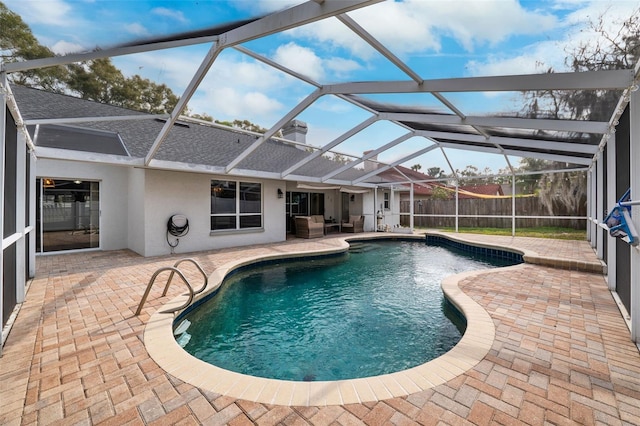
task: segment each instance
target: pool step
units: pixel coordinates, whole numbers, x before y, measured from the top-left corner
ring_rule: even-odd
[[[354,242],[349,242],[350,246],[349,251],[351,253],[362,253],[377,249],[378,248],[374,245],[366,243]]]

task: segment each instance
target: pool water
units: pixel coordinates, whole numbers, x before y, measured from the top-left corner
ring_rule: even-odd
[[[296,381],[321,381],[347,379],[379,375],[411,368],[435,358],[450,350],[460,339],[465,327],[464,319],[443,296],[440,285],[445,276],[465,271],[500,266],[506,263],[486,258],[472,258],[460,252],[419,242],[356,242],[346,255],[321,257],[248,268],[227,278],[217,294],[179,320],[177,326],[186,318],[191,324],[187,331],[177,337],[187,351],[196,357],[224,369],[253,376]]]

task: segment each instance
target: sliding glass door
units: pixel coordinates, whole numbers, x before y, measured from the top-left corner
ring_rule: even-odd
[[[38,252],[47,252],[99,248],[99,182],[82,180],[71,180],[47,178],[37,178],[37,199],[38,211],[36,228],[37,232],[36,242]]]

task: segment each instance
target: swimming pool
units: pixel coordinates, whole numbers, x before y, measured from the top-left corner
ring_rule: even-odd
[[[459,250],[427,245],[423,242],[403,241],[353,242],[350,252],[343,255],[283,262],[246,268],[226,279],[217,294],[176,321],[179,328],[185,319],[192,324],[185,333],[178,333],[178,340],[187,351],[196,357],[224,369],[254,376],[296,381],[337,380],[374,376],[407,369],[422,364],[447,352],[460,340],[465,324],[458,311],[444,299],[439,284],[445,276],[467,271],[507,265],[514,261],[467,254]]]

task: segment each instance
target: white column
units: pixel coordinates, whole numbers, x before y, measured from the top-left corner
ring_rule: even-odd
[[[607,155],[607,190],[606,209],[608,214],[617,201],[616,186],[616,181],[615,176],[617,175],[616,160],[616,148],[615,133],[612,133],[606,145]],[[616,272],[617,265],[616,248],[617,244],[616,239],[607,232],[607,259],[605,259],[607,266],[607,277],[608,287],[610,291],[615,291],[617,283]]]
[[[605,208],[604,205],[604,171],[603,156],[600,152],[596,161],[596,180],[595,184],[596,190],[596,209],[594,217],[597,225],[604,220],[603,212]],[[603,229],[598,226],[595,227],[596,253],[598,258],[602,260],[604,256],[603,235]]]
[[[458,218],[459,212],[459,196],[458,188],[459,190],[459,185],[458,181],[456,181],[455,194],[455,230],[456,234],[458,232],[459,224],[459,216]]]
[[[16,303],[22,303],[25,299],[25,291],[26,279],[25,275],[26,263],[25,253],[26,245],[25,223],[26,181],[25,177],[26,171],[26,138],[20,129],[17,136],[16,175],[16,201],[15,205],[16,223],[16,232],[22,235],[16,242]]]
[[[515,201],[516,189],[516,178],[514,173],[512,173],[512,195],[511,199],[512,209],[512,236],[515,237],[516,229],[516,205]]]
[[[630,151],[629,155],[630,167],[630,180],[631,196],[632,200],[640,199],[640,91],[631,92],[630,109]],[[631,248],[630,270],[631,292],[630,314],[631,316],[631,340],[640,344],[640,245]],[[632,206],[632,219],[636,229],[640,229],[640,206]]]
[[[5,169],[4,165],[5,141],[6,127],[5,129],[7,104],[6,91],[5,89],[7,86],[6,74],[0,72],[0,237],[4,238],[4,191]],[[4,290],[3,270],[4,250],[0,248],[0,355],[2,355],[2,331],[3,305],[4,303],[3,298]]]
[[[591,193],[589,214],[591,235],[590,236],[590,243],[592,248],[595,248],[597,243],[597,226],[596,222],[597,196],[596,190],[597,186],[597,180],[595,166],[590,169],[591,182],[590,187],[590,195]]]
[[[586,225],[587,241],[591,242],[592,238],[591,214],[592,206],[592,201],[591,188],[592,184],[591,169],[586,172],[587,182],[587,189],[586,193],[587,197],[587,209],[586,211],[587,221]]]

